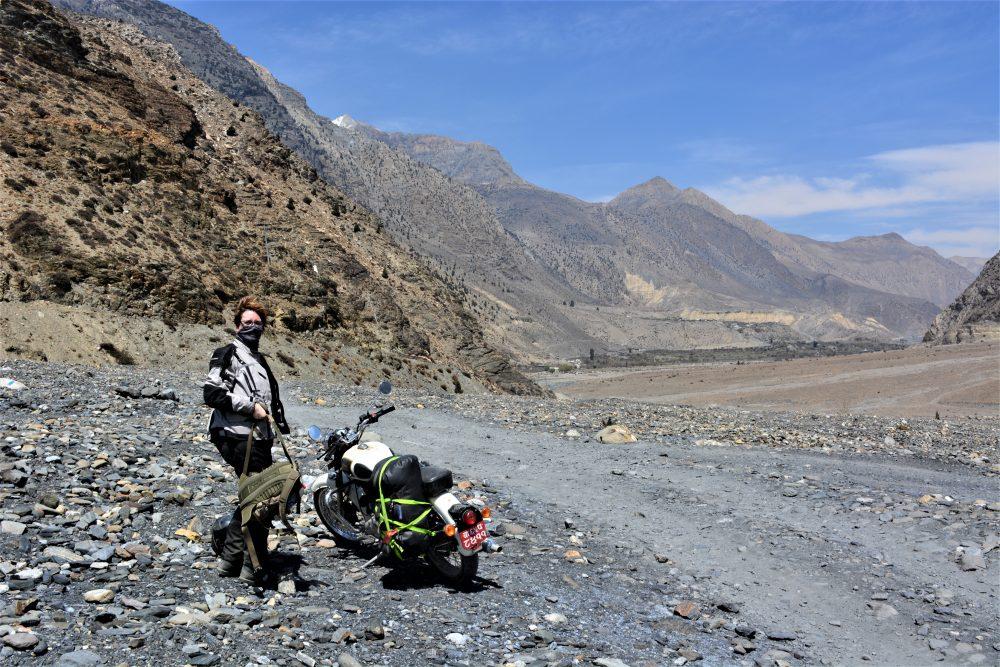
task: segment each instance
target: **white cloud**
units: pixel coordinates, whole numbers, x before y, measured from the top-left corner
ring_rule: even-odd
[[[918,228],[902,233],[906,239],[915,244],[932,246],[945,256],[966,256],[989,257],[996,253],[997,249],[1000,245],[1000,227],[977,226],[958,229],[946,229],[930,230]]]
[[[977,142],[972,143],[931,146],[919,148],[890,151],[871,156],[871,160],[889,169],[910,177],[912,184],[941,196],[959,199],[970,197],[996,196],[1000,187],[1000,142]]]
[[[810,178],[794,175],[770,175],[751,178],[734,178],[703,190],[735,211],[763,217],[787,217],[835,211],[876,209],[934,202],[981,200],[996,200],[1000,186],[1000,142],[976,142],[972,143],[939,145],[885,152],[867,157],[864,163],[872,169],[848,178],[818,177]]]

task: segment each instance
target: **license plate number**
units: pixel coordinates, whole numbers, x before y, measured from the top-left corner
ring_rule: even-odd
[[[476,550],[487,539],[488,533],[484,522],[481,521],[473,527],[459,533],[459,541],[462,548],[466,550]]]

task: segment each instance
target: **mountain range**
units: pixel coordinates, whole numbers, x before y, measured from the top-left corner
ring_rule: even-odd
[[[332,120],[311,110],[303,97],[226,43],[215,28],[163,3],[135,0],[57,0],[58,7],[132,23],[152,39],[172,44],[183,64],[217,91],[257,111],[270,131],[317,170],[320,176],[373,213],[397,242],[431,263],[459,286],[487,336],[525,359],[581,355],[587,348],[751,346],[782,339],[893,338],[918,339],[935,315],[975,278],[968,268],[893,234],[826,243],[779,231],[758,219],[733,213],[703,193],[655,178],[625,191],[608,203],[587,202],[533,185],[519,176],[495,147],[441,136],[385,132],[344,115]]]

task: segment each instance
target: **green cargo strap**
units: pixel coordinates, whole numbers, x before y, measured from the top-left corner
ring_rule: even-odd
[[[403,550],[393,537],[400,532],[407,530],[421,534],[432,536],[439,532],[426,529],[418,525],[431,513],[433,508],[429,507],[411,522],[405,523],[391,519],[388,515],[387,504],[394,503],[405,505],[432,505],[429,502],[411,499],[387,499],[382,492],[382,480],[385,469],[391,462],[400,457],[394,455],[382,464],[379,473],[378,486],[380,509],[380,521],[385,527],[385,537],[389,539],[386,543],[397,557],[401,558]]]

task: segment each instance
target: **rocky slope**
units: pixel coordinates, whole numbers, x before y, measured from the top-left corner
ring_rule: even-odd
[[[1000,338],[1000,252],[987,261],[979,275],[952,304],[938,315],[924,337],[924,342],[951,343]]]
[[[511,390],[536,391],[490,346],[455,285],[393,242],[383,231],[383,222],[322,181],[312,168],[269,133],[256,113],[212,90],[182,65],[172,47],[153,41],[128,24],[90,19],[75,24],[38,0],[11,0],[0,6],[0,106],[1,163],[5,186],[0,201],[0,301],[49,301],[129,317],[161,319],[172,326],[225,323],[225,307],[245,292],[260,293],[277,308],[280,328],[321,341],[340,341],[399,371],[420,355],[454,364],[469,374]]]
[[[339,124],[311,110],[301,94],[277,81],[266,69],[242,56],[234,47],[223,40],[216,29],[168,5],[148,0],[55,0],[58,7],[132,23],[153,38],[173,45],[185,66],[218,91],[260,113],[267,127],[318,171],[319,175],[378,216],[387,230],[402,246],[412,248],[468,290],[469,307],[495,340],[507,339],[508,344],[529,355],[536,339],[582,339],[588,336],[551,305],[580,297],[555,271],[537,261],[531,252],[505,230],[488,204],[473,190],[387,144]]]

